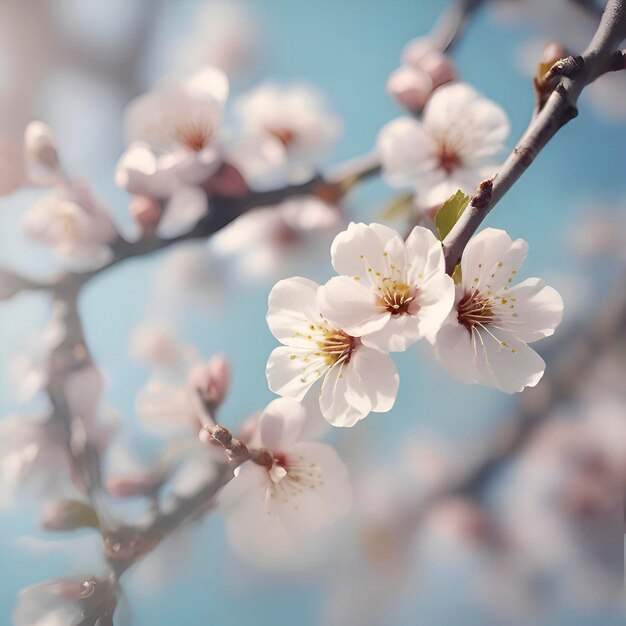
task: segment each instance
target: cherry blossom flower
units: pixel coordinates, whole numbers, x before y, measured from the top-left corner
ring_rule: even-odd
[[[44,123],[40,121],[32,121],[27,125],[24,135],[24,145],[26,161],[28,168],[29,179],[36,184],[50,186],[62,183],[64,176],[61,166],[55,138],[50,128]]]
[[[22,219],[22,229],[25,235],[52,249],[57,255],[76,265],[87,266],[97,266],[107,261],[111,254],[110,246],[118,236],[118,231],[105,209],[98,202],[85,183],[75,182],[59,187],[29,208]]]
[[[113,623],[112,618],[117,606],[120,589],[116,583],[106,579],[101,579],[91,576],[78,578],[61,578],[34,585],[21,590],[12,614],[13,624],[17,626],[59,626],[69,624],[92,624],[96,626],[105,626]]]
[[[321,380],[319,403],[323,417],[334,426],[352,426],[371,412],[387,412],[393,407],[398,387],[399,379],[395,365],[387,354],[363,344],[360,339],[331,324],[321,313],[317,298],[318,284],[305,278],[295,277],[277,282],[270,294],[267,321],[272,334],[284,345],[275,349],[269,357],[266,373],[270,389],[281,396],[302,400],[316,381]]]
[[[335,269],[341,276],[335,277],[319,289],[318,296],[322,313],[329,322],[355,337],[360,337],[364,345],[386,351],[402,351],[423,336],[434,338],[450,311],[454,300],[454,282],[445,272],[445,261],[441,243],[427,228],[415,227],[405,243],[395,230],[379,224],[351,223],[348,228],[336,237],[331,249],[332,262]]]
[[[320,158],[323,157],[340,132],[341,126],[338,118],[329,112],[321,95],[313,88],[302,84],[285,87],[274,84],[265,84],[238,100],[236,108],[246,133],[244,139],[233,147],[230,154],[232,159],[240,168],[251,186],[258,186],[263,182],[270,185],[276,181],[271,176],[281,176],[293,181],[304,179],[312,174]]]
[[[336,208],[315,197],[306,197],[287,201],[278,206],[262,208],[247,212],[214,236],[211,243],[212,249],[217,256],[222,258],[237,254],[237,268],[244,277],[256,279],[271,276],[277,278],[285,277],[285,268],[291,268],[290,272],[304,265],[321,249],[330,244],[332,236],[337,232],[342,224],[341,212]]]
[[[322,443],[307,441],[303,428],[307,422],[306,411],[300,403],[290,399],[280,398],[270,403],[260,416],[255,440],[268,452],[266,466],[247,462],[237,469],[235,478],[224,488],[220,496],[220,504],[226,516],[227,531],[233,547],[245,558],[253,560],[277,559],[289,552],[302,534],[323,528],[343,517],[351,505],[352,496],[347,469],[332,447]]]
[[[502,148],[509,133],[509,122],[506,114],[498,105],[481,95],[465,83],[451,83],[436,90],[425,107],[422,121],[409,118],[399,118],[389,123],[380,131],[377,144],[382,163],[384,177],[391,186],[415,186],[418,204],[423,208],[428,209],[442,203],[459,189],[468,194],[472,193],[481,181],[494,175],[497,168],[494,158]]]
[[[540,339],[552,335],[562,318],[563,302],[560,294],[537,278],[530,278],[511,286],[527,254],[528,244],[520,238],[514,241],[502,230],[487,228],[472,239],[466,247],[461,261],[462,281],[457,285],[455,304],[448,319],[436,337],[435,350],[438,359],[460,380],[467,383],[479,383],[511,393],[536,385],[542,377],[545,367],[543,359],[527,345]]]
[[[205,191],[199,188],[221,169],[222,163],[222,151],[218,141],[224,106],[229,90],[227,77],[219,69],[208,67],[184,81],[167,83],[131,102],[126,113],[126,135],[130,145],[117,164],[116,183],[130,193],[155,199],[170,199],[159,226],[160,234],[175,236],[199,219],[206,211],[208,207]]]

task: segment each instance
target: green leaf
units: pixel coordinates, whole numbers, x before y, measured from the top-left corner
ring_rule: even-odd
[[[445,201],[435,216],[435,221],[441,241],[445,238],[452,229],[468,205],[471,198],[466,195],[459,189],[455,194]]]
[[[414,192],[406,192],[396,196],[384,207],[379,216],[380,219],[389,220],[399,220],[407,218],[409,216],[414,200]]]

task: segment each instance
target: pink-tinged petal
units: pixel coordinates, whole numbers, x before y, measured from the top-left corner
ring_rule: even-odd
[[[173,193],[166,207],[158,227],[159,234],[166,237],[174,237],[186,232],[194,225],[207,213],[208,207],[208,201],[205,192],[201,189],[197,187],[182,187]]]
[[[391,314],[378,305],[376,294],[369,285],[345,276],[332,278],[318,290],[318,298],[321,311],[324,316],[331,324],[353,336],[361,336],[380,329],[385,325]]]
[[[449,315],[455,300],[455,285],[451,277],[442,272],[433,274],[418,288],[417,305],[418,309],[416,315],[419,325],[420,336],[426,337],[430,342],[434,341],[439,330]]]
[[[317,298],[317,292],[319,285],[313,281],[300,277],[293,277],[278,282],[271,290],[268,301],[268,307],[267,322],[271,332],[280,341],[287,344],[296,332],[307,334],[310,324],[318,324],[321,319]]]
[[[298,402],[289,398],[279,398],[272,401],[264,410],[259,419],[261,445],[271,451],[284,451],[298,440],[304,424],[306,416],[304,407]]]
[[[563,300],[558,292],[538,278],[530,278],[505,291],[506,295],[497,301],[496,315],[502,318],[502,325],[520,340],[529,343],[552,335],[562,319],[563,311]]]
[[[303,398],[315,381],[323,375],[326,365],[323,358],[315,357],[310,350],[285,346],[281,346],[273,350],[268,360],[266,373],[269,389],[280,396],[291,398],[300,402]]]
[[[223,487],[218,496],[218,506],[224,513],[228,513],[238,507],[246,497],[250,496],[251,493],[260,491],[263,492],[268,485],[268,474],[266,468],[250,462],[243,464],[236,469],[234,478]]]
[[[399,352],[404,351],[423,336],[420,330],[418,315],[389,315],[387,322],[384,327],[377,331],[364,335],[361,339],[364,345],[379,350],[386,352]]]
[[[436,151],[437,147],[435,141],[420,122],[410,118],[399,118],[385,125],[378,134],[377,143],[377,150],[380,156],[385,180],[392,186],[413,186],[420,175],[436,167]]]
[[[526,257],[529,245],[521,238],[513,241],[505,231],[488,227],[471,239],[463,254],[461,264],[463,285],[470,290],[490,291],[495,292],[508,285],[509,281],[515,276]]]
[[[395,230],[379,224],[350,223],[347,229],[338,234],[335,238],[331,247],[331,257],[333,266],[338,274],[354,278],[358,277],[364,283],[377,274],[384,276],[389,274],[389,264],[387,246],[394,250],[403,247],[401,238]],[[389,245],[394,240],[398,241],[394,244]]]
[[[542,377],[545,370],[545,362],[532,348],[509,333],[490,328],[488,332],[481,328],[477,333],[477,344],[483,348],[478,352],[479,356],[478,366],[483,378],[480,382],[499,389],[507,393],[521,392],[524,388],[535,386]]]
[[[115,181],[117,185],[132,194],[137,194],[155,198],[165,198],[170,196],[176,187],[177,183],[170,170],[159,167],[159,162],[155,154],[150,147],[138,142],[130,145],[118,162],[115,174]]]
[[[277,507],[281,520],[286,528],[292,532],[317,530],[333,523],[345,515],[352,504],[352,492],[347,469],[334,449],[326,444],[314,442],[299,442],[290,448],[286,455],[288,473],[287,480],[295,478],[301,489],[294,494],[287,488],[284,492],[284,498],[277,497]],[[280,483],[275,486],[277,496],[281,496]]]
[[[453,139],[455,146],[459,151],[464,161],[470,161],[474,158],[497,153],[502,148],[510,130],[507,114],[497,104],[483,96],[465,83],[453,83],[437,88],[424,109],[424,127],[435,136]]]
[[[445,260],[441,243],[429,229],[417,225],[411,232],[406,241],[406,246],[407,258],[409,261],[408,280],[410,284],[420,283],[434,273],[445,273]]]
[[[358,376],[350,365],[346,366],[337,363],[328,372],[323,382],[320,395],[320,408],[323,416],[332,426],[351,427],[366,416],[372,408]],[[352,384],[356,385],[356,389],[348,389],[347,376],[351,379]]]
[[[185,87],[189,94],[201,98],[213,99],[222,104],[226,101],[229,91],[228,77],[219,69],[215,67],[206,67],[189,78],[185,83]]]
[[[479,383],[479,375],[476,360],[476,349],[470,332],[454,320],[445,324],[437,334],[434,346],[436,358],[450,371],[455,378],[464,383]]]
[[[387,412],[393,407],[396,398],[399,385],[399,376],[393,360],[385,353],[362,345],[354,353],[350,365],[355,369],[368,396],[372,406],[371,410],[375,412]]]

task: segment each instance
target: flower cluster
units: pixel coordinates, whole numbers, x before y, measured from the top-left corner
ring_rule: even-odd
[[[486,229],[470,241],[461,260],[461,280],[456,284],[446,273],[442,244],[428,228],[415,227],[405,241],[395,231],[381,224],[352,224],[336,237],[331,249],[332,264],[339,275],[321,286],[300,276],[278,282],[270,293],[267,320],[271,332],[284,345],[271,352],[266,371],[270,389],[281,396],[301,400],[316,386],[323,418],[335,426],[352,426],[371,412],[387,412],[393,407],[400,379],[388,352],[403,351],[423,337],[433,344],[438,359],[461,381],[486,384],[510,393],[538,383],[546,364],[527,344],[552,334],[561,319],[563,304],[558,292],[533,278],[511,286],[525,257],[528,245],[522,240],[513,241],[503,230]]]

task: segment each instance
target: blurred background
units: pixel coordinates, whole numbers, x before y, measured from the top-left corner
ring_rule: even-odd
[[[583,96],[579,117],[562,130],[487,220],[531,244],[523,276],[540,276],[564,295],[565,317],[558,333],[538,346],[549,366],[538,388],[516,396],[455,382],[422,344],[396,356],[402,382],[395,409],[330,436],[351,471],[357,497],[349,518],[315,537],[289,562],[259,568],[240,561],[227,544],[218,514],[183,530],[158,562],[158,551],[123,579],[135,624],[330,624],[519,624],[624,624],[623,492],[626,475],[626,295],[625,291],[626,209],[626,79],[607,75]],[[323,169],[370,151],[379,128],[402,112],[385,92],[386,77],[398,66],[401,49],[410,39],[429,32],[448,0],[320,0],[188,1],[146,0],[1,0],[0,15],[0,131],[10,133],[32,119],[43,119],[53,129],[67,170],[87,179],[122,229],[133,233],[126,193],[114,186],[113,171],[123,148],[124,104],[166,76],[185,74],[208,63],[222,64],[231,76],[233,98],[263,80],[302,81],[318,86],[343,122],[343,133]],[[121,441],[140,452],[156,445],[135,416],[135,397],[151,373],[128,349],[138,327],[166,321],[205,358],[222,351],[233,366],[232,389],[221,411],[221,422],[233,429],[272,399],[264,374],[267,356],[276,344],[265,323],[267,293],[277,279],[299,273],[321,281],[329,275],[329,236],[270,260],[244,240],[234,254],[218,254],[211,242],[198,242],[122,264],[89,284],[80,303],[88,343],[107,380],[106,401],[121,418]],[[546,41],[557,40],[576,53],[582,51],[597,23],[595,4],[570,1],[485,1],[452,53],[462,77],[509,112],[513,141],[525,130],[534,104],[531,77]],[[87,532],[54,535],[40,530],[36,503],[22,497],[0,510],[0,623],[8,623],[18,590],[32,583],[99,568],[98,538]],[[50,306],[45,294],[24,294],[0,305],[0,415],[38,413],[46,404],[39,395],[25,403],[19,384],[19,362],[39,349]],[[0,264],[35,275],[47,276],[59,264],[52,254],[22,237],[20,216],[43,192],[30,188],[0,199]],[[394,192],[377,178],[360,186],[346,201],[346,218],[365,222],[378,218]]]

